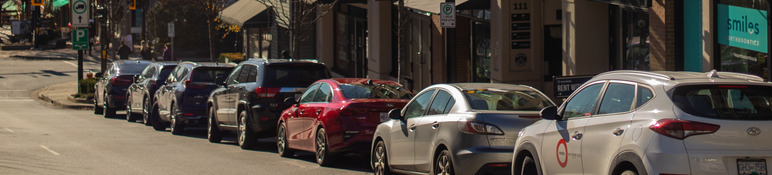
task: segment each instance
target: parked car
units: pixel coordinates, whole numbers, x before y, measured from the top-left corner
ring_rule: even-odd
[[[169,126],[171,129],[171,133],[177,135],[182,134],[186,126],[191,125],[199,125],[204,126],[207,122],[208,116],[206,112],[206,102],[207,98],[211,92],[222,84],[227,76],[233,69],[236,65],[225,63],[205,63],[183,62],[178,64],[171,74],[166,80],[165,85],[161,86],[156,92],[153,113],[159,115],[151,115],[152,126],[156,130],[164,130]]]
[[[288,107],[284,101],[288,97],[298,98],[305,88],[317,80],[331,78],[327,67],[315,60],[303,59],[251,59],[243,62],[228,76],[223,87],[214,90],[209,98],[207,106],[210,117],[208,128],[208,138],[210,142],[220,142],[224,132],[236,132],[239,146],[243,149],[250,149],[256,144],[259,137],[276,137],[276,125],[282,111]]]
[[[278,123],[277,144],[279,154],[284,157],[292,156],[296,150],[315,152],[317,164],[328,165],[333,161],[332,157],[337,154],[351,152],[369,154],[369,148],[371,144],[373,133],[377,125],[388,119],[388,111],[395,109],[401,109],[412,97],[410,91],[394,81],[350,78],[320,80],[310,86],[296,102],[292,96],[289,101],[293,105],[282,113]]]
[[[405,173],[457,174],[509,174],[512,152],[519,130],[539,120],[539,110],[555,104],[540,91],[529,86],[491,83],[461,83],[459,84],[440,84],[429,86],[416,95],[404,108],[390,111],[388,115],[391,119],[378,125],[373,137],[371,148],[371,165],[376,174]]]
[[[176,62],[156,62],[147,66],[137,78],[133,84],[129,88],[126,96],[127,102],[127,120],[130,122],[134,122],[138,119],[143,119],[143,123],[149,126],[152,124],[149,120],[149,116],[150,116],[155,93],[159,87],[165,85],[166,80],[177,64]]]
[[[105,119],[115,117],[116,110],[124,110],[126,106],[126,93],[129,86],[133,83],[135,78],[144,70],[146,66],[152,62],[139,60],[117,60],[108,65],[108,67],[105,71],[104,75],[97,73],[98,80],[95,85],[94,104],[95,114],[104,114]]]
[[[738,73],[712,71],[707,73],[660,71],[656,72],[634,71],[611,71],[596,76],[581,86],[559,107],[544,108],[541,113],[542,120],[524,129],[517,141],[513,161],[513,174],[670,174],[767,174],[767,162],[772,161],[772,134],[767,133],[772,125],[772,85],[758,76]]]

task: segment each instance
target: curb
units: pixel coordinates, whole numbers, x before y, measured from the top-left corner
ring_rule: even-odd
[[[75,58],[67,57],[61,57],[43,56],[30,56],[14,55],[9,56],[13,58],[27,59],[44,60],[75,60]]]
[[[43,93],[40,93],[44,90],[42,89],[38,89],[40,90],[36,90],[31,94],[37,94],[37,98],[45,102],[53,105],[56,106],[68,109],[87,110],[92,110],[94,109],[93,105],[85,104],[65,104],[59,101],[54,100]]]

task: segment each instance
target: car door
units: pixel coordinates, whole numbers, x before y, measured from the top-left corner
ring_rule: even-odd
[[[598,101],[597,99],[605,85],[605,81],[596,81],[580,89],[568,100],[560,113],[561,119],[552,121],[544,132],[543,136],[540,160],[544,161],[543,166],[544,174],[582,174],[583,163],[581,157],[582,139],[585,125],[592,115],[597,106]]]
[[[300,135],[303,136],[303,144],[312,148],[315,144],[316,127],[322,113],[332,100],[333,94],[332,88],[329,83],[321,82],[319,88],[314,96],[313,102],[306,105],[304,109],[300,109],[299,113],[300,112],[305,114],[300,115],[302,132]]]
[[[213,93],[213,99],[215,103],[217,119],[219,123],[232,126],[235,126],[233,121],[230,121],[230,115],[234,114],[236,109],[234,100],[232,96],[233,87],[238,83],[238,78],[242,69],[243,65],[237,67],[233,70],[225,81],[224,90]]]
[[[436,141],[436,137],[441,130],[440,123],[447,118],[448,111],[445,110],[449,103],[455,103],[450,93],[445,90],[442,89],[438,90],[424,116],[416,123],[414,147],[415,151],[415,165],[418,172],[428,172],[431,170],[434,150]]]
[[[229,113],[229,121],[232,125],[237,126],[239,121],[238,116],[240,114],[237,110],[239,105],[241,101],[249,101],[248,97],[253,91],[247,87],[254,87],[249,84],[254,84],[254,80],[249,81],[249,73],[252,71],[257,71],[254,65],[245,64],[239,73],[239,76],[237,80],[238,83],[229,88],[232,89],[229,93],[229,98],[234,99],[230,101],[232,102],[231,106],[234,110],[231,111],[234,113]],[[243,109],[249,109],[248,107]],[[256,119],[252,121],[257,121]]]
[[[305,111],[310,111],[310,105],[314,103],[315,96],[317,93],[318,89],[321,85],[321,83],[315,83],[308,88],[302,95],[299,100],[295,111],[295,115],[287,119],[286,123],[288,140],[289,145],[296,148],[306,148],[309,146],[304,141],[305,137],[300,135],[303,133],[305,125],[303,120],[310,117],[307,117],[308,113]]]
[[[402,115],[404,119],[397,121],[399,124],[392,127],[389,140],[387,153],[389,153],[390,163],[394,168],[412,171],[415,171],[415,144],[414,144],[416,136],[415,129],[417,128],[416,123],[417,125],[424,115],[432,97],[435,93],[437,89],[430,89],[416,96],[413,101],[409,102],[404,109]]]
[[[184,67],[180,66],[178,66],[174,71],[171,76],[168,77],[166,81],[164,86],[159,89],[158,90],[157,102],[159,110],[159,117],[163,118],[163,119],[168,121],[169,111],[168,112],[169,107],[170,106],[168,106],[171,101],[172,90],[174,89],[173,84],[177,82],[179,77],[182,73],[184,69]]]
[[[632,118],[634,114],[632,111],[634,102],[636,95],[636,83],[623,81],[610,81],[605,89],[601,99],[597,114],[592,116],[588,121],[584,128],[583,144],[581,153],[583,162],[583,167],[584,174],[604,174],[608,173],[609,165],[615,155],[624,135],[629,127]]]

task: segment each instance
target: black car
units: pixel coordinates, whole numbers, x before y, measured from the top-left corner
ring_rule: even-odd
[[[241,63],[226,79],[224,86],[213,91],[208,100],[207,107],[210,118],[208,125],[208,138],[210,142],[220,142],[222,138],[222,132],[235,132],[238,137],[238,143],[241,148],[246,149],[252,148],[260,137],[275,137],[277,123],[282,111],[288,107],[284,101],[288,97],[298,98],[304,89],[317,80],[331,78],[327,67],[315,60],[301,59],[251,59]]]
[[[95,85],[94,104],[95,114],[104,114],[104,117],[111,118],[115,116],[116,110],[124,110],[126,106],[126,93],[129,86],[133,83],[135,78],[152,62],[139,60],[117,60],[108,65],[110,67],[105,70],[104,75],[97,74],[96,77],[100,78]]]
[[[207,98],[211,92],[222,84],[228,75],[236,65],[227,63],[205,63],[183,62],[177,65],[177,66],[166,80],[166,84],[162,86],[156,91],[155,98],[155,103],[151,117],[152,125],[155,130],[164,130],[171,125],[171,134],[182,134],[187,125],[193,125],[206,124],[208,117],[206,110],[206,102]]]
[[[127,121],[133,122],[142,118],[145,125],[151,125],[149,119],[151,106],[154,102],[154,97],[155,93],[159,87],[165,85],[165,81],[176,66],[178,62],[156,62],[147,66],[129,88],[126,96],[127,102]]]

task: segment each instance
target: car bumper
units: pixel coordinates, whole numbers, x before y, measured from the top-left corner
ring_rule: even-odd
[[[509,175],[511,172],[511,165],[513,149],[496,149],[488,147],[473,147],[456,152],[453,160],[456,168],[455,169],[457,174],[467,174],[490,175]]]
[[[339,132],[334,135],[332,135],[328,138],[331,150],[331,151],[340,153],[345,152],[352,152],[361,154],[365,155],[369,155],[370,151],[370,147],[373,139],[374,132],[374,128],[372,129],[366,129],[351,131],[352,130],[347,131]]]
[[[278,119],[280,116],[281,112],[274,112],[270,110],[264,109],[252,109],[252,110],[251,130],[256,133],[258,137],[275,137],[277,128]]]
[[[117,110],[125,110],[126,108],[126,99],[125,95],[108,95],[108,106]]]
[[[180,119],[187,125],[191,125],[195,126],[198,125],[203,126],[207,124],[208,120],[208,116],[205,110],[183,110],[178,113],[177,116],[182,116]]]

